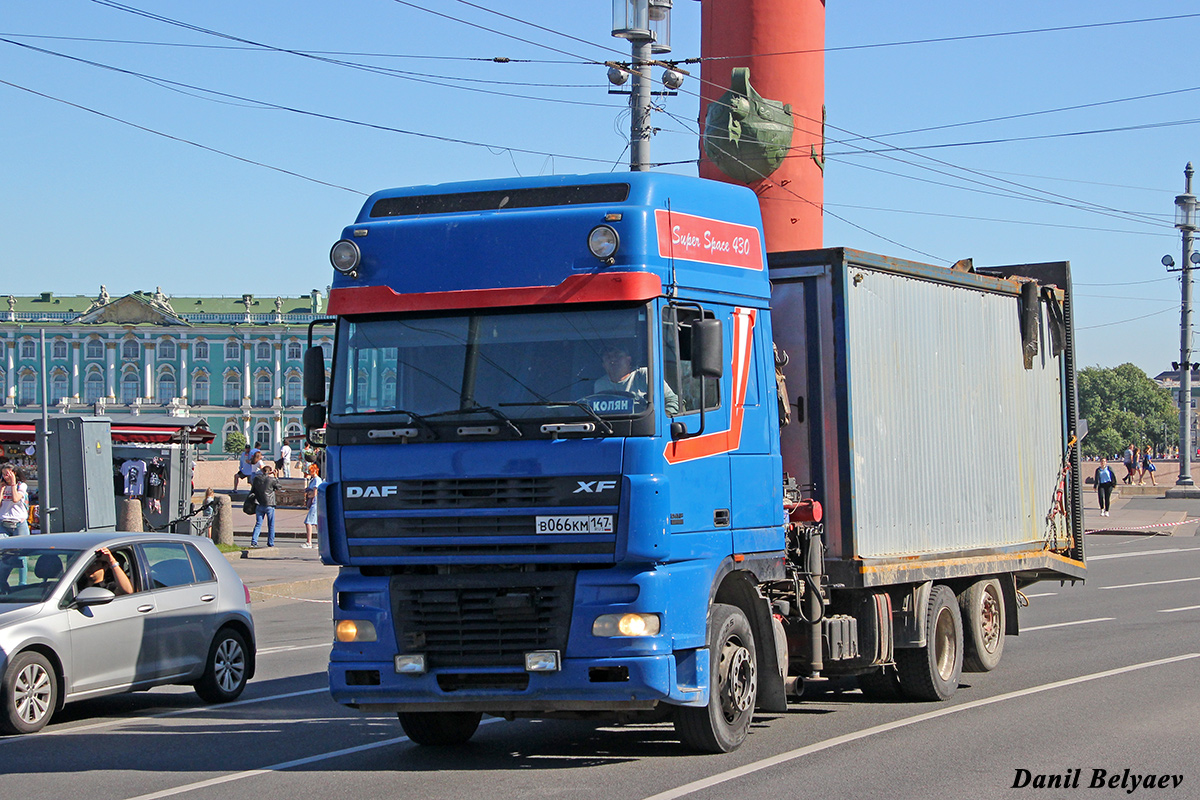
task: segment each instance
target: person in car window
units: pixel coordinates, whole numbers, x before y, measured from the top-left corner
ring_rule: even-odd
[[[102,547],[97,550],[95,558],[85,571],[79,585],[80,589],[96,586],[107,589],[117,595],[131,594],[133,590],[132,581],[108,548]]]
[[[648,397],[648,369],[644,367],[633,368],[631,355],[623,348],[613,345],[604,348],[601,353],[601,361],[606,374],[595,381],[593,391],[598,394],[605,393],[621,393],[632,394],[644,400]],[[674,416],[679,413],[679,400],[674,391],[664,382],[663,386],[667,415]]]

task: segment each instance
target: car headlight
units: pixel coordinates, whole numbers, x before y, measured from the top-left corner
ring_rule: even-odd
[[[626,636],[630,637],[645,636],[655,636],[659,634],[661,627],[659,614],[631,613],[623,614],[608,614],[597,617],[593,623],[592,634],[598,637],[607,637]]]

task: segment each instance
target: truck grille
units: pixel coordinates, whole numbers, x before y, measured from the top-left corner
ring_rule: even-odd
[[[512,478],[442,479],[399,481],[398,486],[397,508],[481,508],[530,507],[550,504],[554,496],[555,479],[546,477],[516,477]]]
[[[489,555],[511,557],[556,556],[580,556],[611,560],[615,553],[615,534],[584,534],[536,535],[534,516],[477,516],[397,517],[352,518],[346,520],[346,537],[351,558],[391,559],[417,557]],[[501,536],[508,541],[495,541]]]
[[[392,579],[391,593],[396,636],[402,653],[425,653],[429,668],[513,666],[524,668],[524,653],[536,650],[566,650],[576,572],[557,571],[551,572],[446,576],[397,576]]]

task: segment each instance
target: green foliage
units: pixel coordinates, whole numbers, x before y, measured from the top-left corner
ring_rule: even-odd
[[[224,444],[224,452],[232,454],[241,454],[247,443],[246,437],[240,431],[234,431],[227,435]]]
[[[1112,456],[1121,452],[1131,443],[1141,446],[1148,444],[1170,447],[1178,445],[1178,426],[1179,414],[1169,390],[1159,386],[1134,364],[1126,363],[1114,368],[1088,367],[1078,372],[1079,416],[1087,419],[1089,431],[1082,444],[1082,453],[1087,456]],[[1167,437],[1164,443],[1164,425]]]

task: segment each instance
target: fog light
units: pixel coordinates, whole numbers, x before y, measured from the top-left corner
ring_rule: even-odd
[[[628,613],[626,614],[610,614],[597,617],[593,625],[592,635],[599,637],[632,636],[655,636],[659,634],[661,626],[659,615],[655,614]]]
[[[525,654],[525,669],[529,672],[542,672],[557,671],[560,669],[559,662],[559,652],[553,650],[549,651],[536,651]]]
[[[335,637],[338,642],[373,642],[377,640],[377,635],[373,622],[362,620],[338,620],[335,626]]]
[[[619,236],[614,228],[607,225],[599,225],[592,229],[587,238],[588,250],[597,258],[603,260],[611,258],[617,250],[619,245]]]
[[[395,672],[399,674],[424,674],[426,670],[425,656],[422,653],[413,655],[396,655],[394,661]]]
[[[349,274],[355,271],[361,259],[361,253],[356,243],[343,239],[334,244],[330,252],[330,259],[335,270],[344,274]]]

